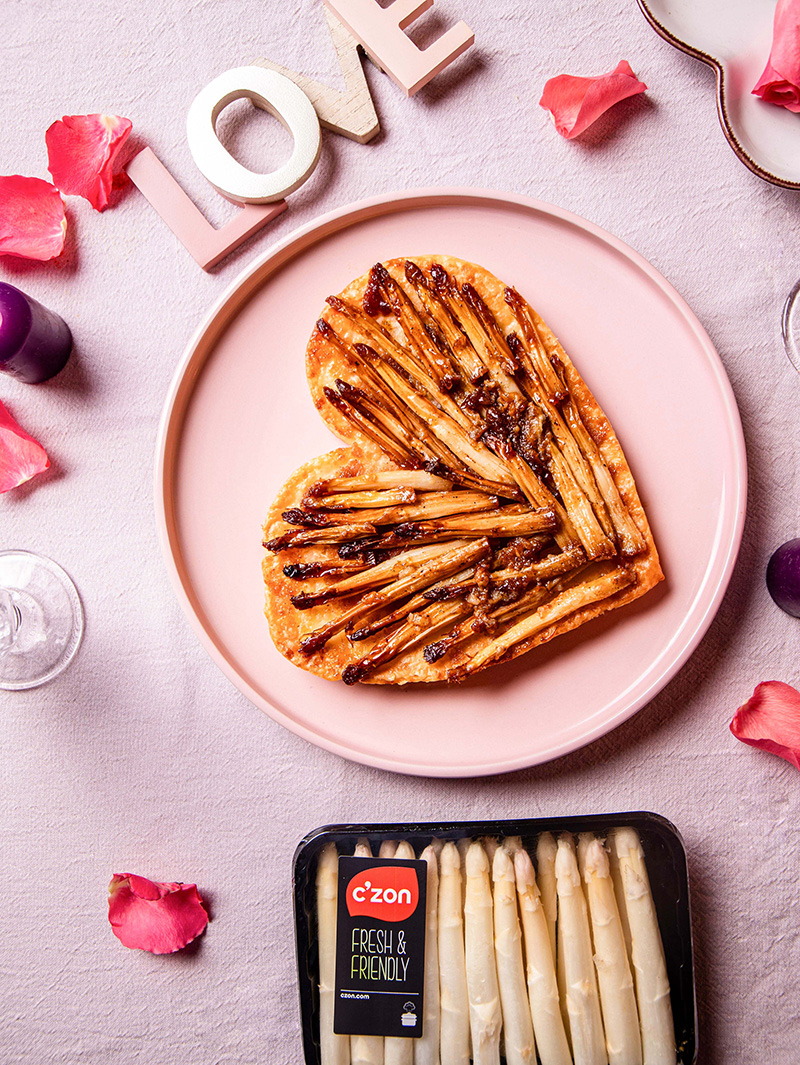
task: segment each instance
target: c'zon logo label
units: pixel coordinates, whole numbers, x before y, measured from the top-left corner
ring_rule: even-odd
[[[416,910],[419,899],[419,889],[415,870],[396,866],[371,867],[359,873],[350,880],[346,890],[346,905],[350,916],[365,915],[387,922],[405,921]]]

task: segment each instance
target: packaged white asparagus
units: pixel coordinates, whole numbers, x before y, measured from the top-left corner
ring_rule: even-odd
[[[575,843],[571,834],[564,832],[559,836],[556,863],[556,877],[558,902],[557,941],[564,946],[559,952],[558,964],[563,970],[563,993],[566,998],[566,1011],[569,1034],[575,1065],[607,1065],[604,1031],[594,961],[590,922],[578,867]]]
[[[535,1065],[535,1048],[530,1004],[525,976],[522,936],[512,855],[516,847],[516,842],[507,850],[503,845],[496,849],[492,866],[494,913],[494,937],[504,1039],[504,1048],[507,1065]]]
[[[470,1026],[465,954],[463,909],[464,897],[462,885],[465,878],[460,851],[454,842],[448,840],[442,848],[439,861],[438,955],[440,967],[439,979],[440,993],[440,1065],[470,1065]]]
[[[481,840],[475,840],[468,849],[465,862],[466,886],[464,909],[466,966],[473,1062],[477,1065],[499,1065],[502,1016],[494,946],[494,926],[493,903],[489,860]]]
[[[643,1065],[642,1040],[633,978],[622,923],[617,905],[608,854],[602,840],[588,832],[579,836],[578,851],[579,865],[589,910],[605,1036],[608,1065]]]
[[[686,853],[676,828],[653,813],[625,813],[500,821],[333,825],[314,831],[302,841],[295,855],[294,878],[297,957],[305,1065],[569,1065],[576,1059],[622,1065],[695,1065],[697,1054],[696,1014]],[[581,986],[594,984],[598,1006],[586,1010]],[[567,958],[559,992],[558,957]]]
[[[628,941],[629,958],[635,981],[644,1065],[674,1065],[676,1051],[670,987],[665,956],[643,848],[638,833],[632,827],[620,827],[611,832],[609,842],[612,858],[611,867],[620,908],[626,915],[625,925]]]

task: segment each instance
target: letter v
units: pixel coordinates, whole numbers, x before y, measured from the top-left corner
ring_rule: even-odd
[[[325,7],[325,13],[331,37],[345,82],[345,91],[341,92],[312,79],[266,59],[255,59],[251,64],[273,70],[289,78],[303,90],[312,102],[323,127],[361,143],[366,143],[379,132],[380,127],[358,51],[358,43],[338,20],[334,14]]]

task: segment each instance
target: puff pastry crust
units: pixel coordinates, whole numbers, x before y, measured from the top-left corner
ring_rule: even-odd
[[[271,506],[264,525],[265,614],[275,646],[289,661],[326,679],[385,684],[460,680],[492,665],[509,660],[642,596],[663,579],[655,543],[622,448],[604,413],[551,330],[516,291],[477,264],[438,254],[380,263],[329,300],[310,338],[305,358],[309,387],[320,417],[347,446],[308,462],[288,479]]]

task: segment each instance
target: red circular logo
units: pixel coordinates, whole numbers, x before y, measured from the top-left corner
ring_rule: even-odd
[[[415,870],[398,866],[381,866],[367,869],[359,873],[350,880],[346,890],[346,904],[350,916],[365,915],[387,922],[396,922],[405,920],[416,910],[419,899],[419,889]]]

